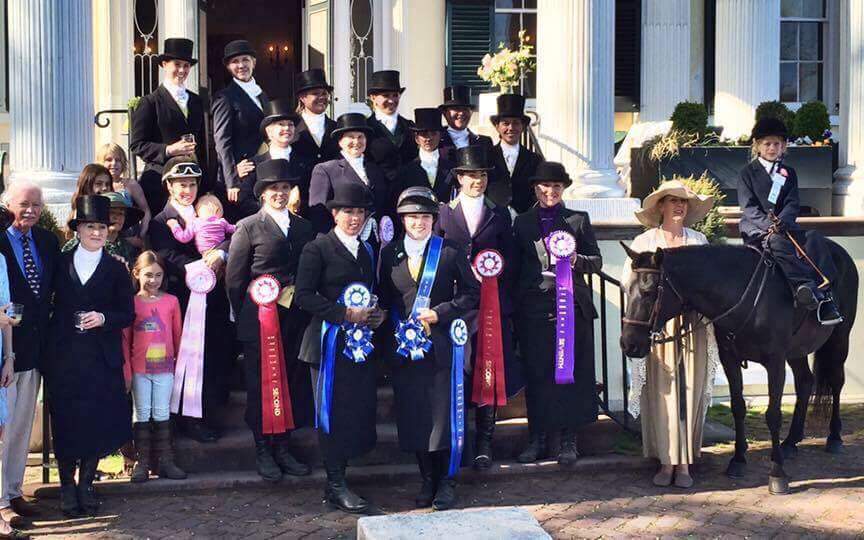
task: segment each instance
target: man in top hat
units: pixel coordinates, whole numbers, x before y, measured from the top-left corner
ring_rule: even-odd
[[[497,114],[489,117],[499,135],[499,143],[493,147],[492,161],[495,168],[487,193],[496,203],[505,206],[510,206],[518,213],[524,213],[536,203],[530,179],[534,174],[539,163],[544,160],[540,155],[521,146],[521,136],[530,123],[530,118],[524,113],[525,97],[515,94],[502,94],[497,99]]]
[[[339,149],[332,137],[332,132],[336,126],[336,122],[327,116],[327,111],[330,105],[333,88],[327,82],[325,72],[320,69],[312,69],[299,73],[295,78],[295,95],[300,118],[296,131],[296,139],[292,146],[297,153],[303,156],[314,165],[338,157]]]
[[[186,81],[191,69],[198,62],[193,56],[194,42],[184,38],[167,38],[164,43],[162,53],[157,57],[164,74],[163,81],[157,89],[141,99],[132,116],[130,151],[144,160],[146,164],[139,181],[151,210],[154,214],[160,212],[168,199],[162,184],[163,167],[168,160],[176,156],[194,154],[199,164],[206,163],[206,143],[203,104],[198,95],[186,89]],[[206,173],[202,179],[202,191],[210,191],[214,187]]]
[[[296,132],[300,119],[289,100],[276,99],[269,102],[265,108],[263,117],[259,126],[259,132],[268,146],[268,151],[251,157],[249,171],[243,179],[239,199],[239,213],[242,218],[258,212],[260,205],[260,199],[255,193],[258,166],[267,161],[274,159],[283,159],[287,161],[293,177],[297,179],[292,191],[292,198],[288,205],[294,213],[305,214],[308,207],[309,183],[313,163],[309,156],[296,151]]]
[[[391,197],[395,203],[399,193],[412,186],[419,186],[431,188],[440,202],[449,202],[452,197],[453,188],[450,172],[454,165],[446,151],[440,149],[443,128],[441,124],[441,114],[438,108],[418,108],[414,110],[415,123],[410,129],[418,149],[418,157],[405,164],[400,168],[396,178],[396,182],[391,186]]]
[[[253,75],[256,62],[256,52],[247,40],[234,40],[224,47],[223,63],[232,77],[232,81],[215,95],[212,105],[214,139],[218,161],[217,183],[219,192],[225,189],[229,203],[238,204],[243,176],[241,172],[248,173],[250,169],[249,158],[256,155],[262,142],[262,138],[259,128],[268,99],[256,82]],[[229,215],[234,214],[230,210],[233,205],[229,205],[226,209]]]
[[[398,111],[401,94],[406,90],[400,84],[398,71],[387,70],[374,72],[370,79],[367,94],[372,103],[372,114],[368,119],[368,125],[372,130],[368,144],[368,154],[384,171],[387,178],[391,183],[395,180],[399,167],[417,157],[418,151],[410,130],[413,123],[400,115]]]
[[[468,146],[481,145],[489,146],[490,150],[494,143],[490,137],[473,133],[468,127],[473,113],[474,108],[471,102],[471,89],[463,84],[444,88],[443,96],[444,101],[439,107],[447,123],[447,129],[442,135],[440,146],[441,150],[451,153]]]

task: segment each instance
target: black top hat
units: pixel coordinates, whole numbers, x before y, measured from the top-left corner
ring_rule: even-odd
[[[167,38],[164,43],[162,52],[157,58],[159,63],[175,59],[184,60],[193,65],[197,64],[198,60],[193,57],[194,44],[193,41],[185,38]]]
[[[76,200],[75,217],[68,221],[68,226],[70,230],[74,231],[80,223],[96,222],[110,225],[110,200],[106,197],[99,195],[82,195]]]
[[[416,108],[414,111],[414,115],[415,123],[409,129],[414,132],[433,131],[441,131],[445,129],[441,123],[441,111],[437,108]]]
[[[14,221],[15,215],[4,205],[0,205],[0,229],[6,230]]]
[[[293,186],[297,184],[300,179],[293,174],[288,160],[282,159],[272,159],[263,162],[256,167],[256,182],[253,188],[253,192],[256,199],[261,197],[266,188],[274,183],[287,182]]]
[[[367,119],[363,114],[357,113],[346,113],[341,115],[337,118],[336,127],[332,132],[332,137],[338,141],[345,132],[356,131],[362,132],[368,136],[372,134],[372,129],[367,123]]]
[[[262,120],[259,128],[262,135],[266,140],[265,128],[274,122],[282,120],[289,120],[293,122],[295,127],[300,120],[299,116],[289,101],[284,99],[274,99],[265,104],[263,111],[265,116]]]
[[[571,185],[572,181],[563,165],[560,163],[549,161],[544,161],[539,164],[535,170],[535,174],[528,179],[531,185],[540,182],[558,182],[563,183],[566,188]]]
[[[304,91],[316,88],[323,88],[332,94],[333,90],[333,87],[327,83],[325,72],[321,69],[312,69],[298,73],[295,77],[295,96]]]
[[[437,215],[439,210],[439,202],[433,191],[426,187],[416,186],[405,189],[399,196],[397,204],[397,214],[425,213],[430,214]]]
[[[228,61],[234,57],[242,55],[248,55],[256,58],[256,51],[247,40],[235,40],[228,43],[225,47],[223,53],[223,63],[228,63]]]
[[[396,92],[403,93],[406,87],[402,87],[399,79],[400,75],[399,71],[391,70],[373,72],[368,84],[367,95],[386,92]]]
[[[456,150],[456,166],[452,169],[456,172],[483,171],[488,171],[493,170],[486,147],[482,145],[472,145]]]
[[[455,85],[457,86],[446,87],[443,92],[444,103],[438,107],[442,110],[453,107],[462,107],[474,109],[471,103],[471,88],[463,85]]]
[[[776,136],[780,137],[785,141],[788,137],[788,131],[784,122],[778,118],[772,117],[764,117],[757,121],[752,129],[751,137],[754,141],[769,136]]]
[[[340,184],[334,189],[334,198],[326,202],[326,206],[328,210],[340,208],[360,208],[369,209],[374,206],[371,191],[365,185],[355,182]]]
[[[497,124],[501,118],[512,117],[521,118],[526,125],[530,123],[530,118],[524,113],[525,97],[517,94],[503,94],[497,97],[497,115],[490,115],[490,119],[493,124]]]

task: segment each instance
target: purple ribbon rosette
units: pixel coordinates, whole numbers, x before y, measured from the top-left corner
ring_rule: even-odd
[[[573,372],[574,368],[574,330],[575,326],[574,303],[572,273],[570,258],[576,250],[576,241],[573,235],[563,230],[551,232],[547,240],[549,252],[555,259],[556,293],[556,327],[555,384],[574,384]]]

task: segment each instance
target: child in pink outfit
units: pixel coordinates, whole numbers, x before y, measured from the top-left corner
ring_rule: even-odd
[[[224,242],[228,234],[233,234],[236,227],[223,218],[223,208],[218,198],[209,194],[201,197],[196,205],[197,218],[186,224],[185,230],[181,227],[178,221],[174,219],[168,220],[167,224],[171,230],[174,238],[180,242],[185,243],[195,240],[196,248],[202,255]]]

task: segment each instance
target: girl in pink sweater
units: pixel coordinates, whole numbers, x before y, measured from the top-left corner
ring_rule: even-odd
[[[131,387],[134,406],[133,436],[138,458],[131,477],[131,482],[143,482],[149,478],[151,449],[157,458],[160,477],[172,479],[186,478],[186,473],[174,464],[169,417],[170,403],[173,385],[175,361],[179,348],[182,326],[181,309],[177,298],[161,290],[165,272],[165,264],[159,255],[152,251],[144,251],[137,259],[131,273],[139,289],[134,300],[136,317],[133,325],[123,330],[123,346],[125,358],[124,372],[126,376],[127,388]]]

